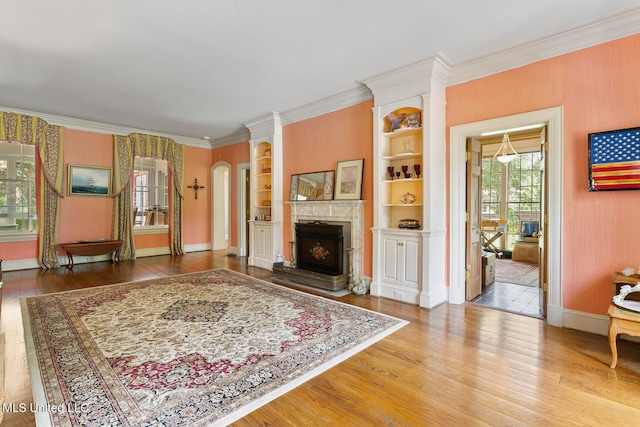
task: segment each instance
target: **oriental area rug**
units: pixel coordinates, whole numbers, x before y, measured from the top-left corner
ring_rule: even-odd
[[[539,278],[539,273],[538,264],[515,261],[508,259],[496,259],[495,280],[499,282],[523,285],[533,287],[538,286]]]
[[[26,298],[21,299],[28,359],[38,426],[216,426],[230,423],[404,326],[407,322],[392,317],[280,286],[225,269],[216,270]]]

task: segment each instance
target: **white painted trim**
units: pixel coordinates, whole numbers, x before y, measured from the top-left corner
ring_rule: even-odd
[[[364,84],[357,88],[331,96],[303,106],[288,111],[281,114],[281,121],[282,125],[290,124],[349,107],[373,99],[373,94]]]
[[[636,8],[605,18],[600,18],[560,31],[481,57],[463,63],[455,64],[448,79],[449,85],[458,84],[526,65],[535,62],[569,53],[635,34],[640,33],[640,8]]]
[[[211,148],[210,142],[200,139],[170,134],[162,133],[155,131],[134,128],[91,121],[60,116],[38,112],[34,112],[7,107],[0,106],[0,111],[10,112],[38,117],[44,120],[49,124],[61,126],[71,129],[92,132],[102,134],[108,134],[127,135],[134,132],[161,136],[170,138],[181,144],[202,148]]]
[[[248,129],[247,130],[230,135],[222,138],[218,138],[211,141],[210,148],[217,148],[225,146],[232,145],[244,142],[248,142],[250,138],[250,133]]]
[[[31,269],[39,269],[41,268],[36,258],[29,258],[31,259],[9,260],[3,260],[2,264],[2,268],[5,272],[9,271],[13,271]],[[60,260],[63,257],[59,257]]]
[[[134,227],[133,230],[134,235],[141,235],[162,234],[167,234],[169,233],[168,229],[168,225],[147,225],[149,226],[138,227]]]
[[[563,135],[563,107],[552,108],[451,127],[450,132],[450,199],[449,286],[449,302],[459,304],[465,301],[465,239],[466,169],[465,162],[466,138],[486,132],[538,123],[546,123],[548,131],[548,176],[549,220],[547,228],[548,256],[548,305],[547,322],[554,326],[563,326],[564,319],[561,315],[563,306],[562,295],[562,249]]]
[[[193,244],[189,245],[185,245],[185,252],[190,253],[188,252],[192,252],[211,251],[211,245],[208,241],[207,243]]]
[[[20,242],[31,241],[37,241],[38,236],[36,232],[2,232],[0,235],[0,243]]]
[[[250,220],[250,216],[245,218],[245,213],[249,207],[246,204],[247,192],[244,179],[246,178],[250,179],[250,163],[241,163],[237,165],[238,171],[238,208],[237,212],[238,222],[238,246],[235,253],[239,256],[248,256],[247,239],[248,241],[247,221]]]
[[[136,249],[136,253],[135,251],[136,258],[140,258],[145,257],[161,255],[169,255],[171,254],[170,249],[168,246],[164,247],[149,248],[141,249]]]

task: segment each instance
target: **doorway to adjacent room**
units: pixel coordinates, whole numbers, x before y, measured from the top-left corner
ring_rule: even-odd
[[[483,305],[533,317],[543,317],[540,305],[539,236],[543,204],[544,167],[543,144],[547,127],[541,125],[528,129],[480,135],[473,138],[480,142],[481,163],[479,184],[479,195],[469,199],[479,201],[480,231],[482,249],[482,280],[481,293],[470,300]],[[505,161],[500,156],[505,145],[509,148],[510,154],[518,154]]]

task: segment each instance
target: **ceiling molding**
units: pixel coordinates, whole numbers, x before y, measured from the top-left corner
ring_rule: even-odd
[[[438,92],[443,92],[446,85],[447,75],[451,68],[449,63],[442,55],[438,54],[412,64],[407,65],[363,80],[364,84],[371,89],[375,99],[375,106],[386,105],[398,99],[406,99],[424,94]]]
[[[1,111],[38,117],[44,120],[49,124],[60,126],[71,129],[96,133],[103,134],[129,135],[131,133],[141,133],[160,136],[170,138],[181,144],[202,148],[210,148],[210,142],[194,138],[156,132],[152,131],[90,121],[42,113],[16,109],[9,107],[0,106]]]
[[[462,83],[484,77],[546,59],[576,51],[635,34],[640,33],[640,7],[622,13],[605,18],[596,20],[561,31],[515,46],[466,62],[454,65],[448,80],[448,86]]]
[[[248,129],[222,138],[218,138],[214,140],[211,140],[210,144],[210,148],[218,148],[230,145],[246,142],[250,141],[250,133]]]
[[[357,88],[337,94],[297,108],[281,113],[281,122],[283,126],[346,108],[373,99],[373,94],[365,85],[361,84]]]

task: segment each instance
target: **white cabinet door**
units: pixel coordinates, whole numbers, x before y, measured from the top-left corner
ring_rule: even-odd
[[[417,288],[419,280],[420,250],[420,244],[419,239],[411,236],[402,236],[388,235],[382,237],[382,244],[384,252],[383,261],[384,265],[383,272],[383,281],[408,286],[412,288]]]
[[[256,223],[255,230],[256,230],[255,241],[255,253],[256,257],[265,260],[271,260],[272,256],[272,232],[271,228],[269,224],[262,224]]]

